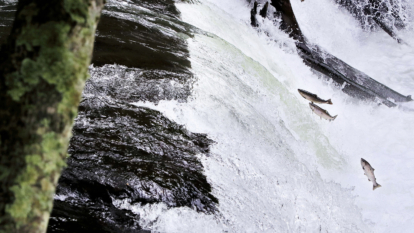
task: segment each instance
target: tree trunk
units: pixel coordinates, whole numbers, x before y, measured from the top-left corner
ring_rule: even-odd
[[[62,169],[65,165],[66,152],[71,132],[73,121],[77,114],[77,108],[85,81],[88,77],[88,68],[92,54],[95,31],[105,0],[57,0],[53,1],[33,0],[19,0],[16,15],[11,33],[6,44],[2,46],[0,58],[0,216],[0,232],[45,232],[53,202],[53,195]]]

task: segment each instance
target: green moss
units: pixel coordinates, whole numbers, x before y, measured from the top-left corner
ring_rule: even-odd
[[[3,180],[10,175],[10,169],[8,167],[0,165],[0,180]]]
[[[26,20],[19,29],[15,45],[18,52],[24,50],[29,56],[19,62],[18,60],[11,60],[17,70],[4,75],[7,88],[5,92],[16,104],[22,107],[27,115],[20,116],[27,128],[21,129],[17,134],[30,134],[30,137],[22,136],[26,140],[23,147],[13,151],[13,156],[18,156],[25,161],[25,166],[19,170],[12,183],[8,189],[14,194],[14,201],[5,205],[5,211],[11,218],[14,223],[4,228],[13,231],[44,232],[53,203],[53,196],[60,173],[65,165],[66,153],[73,121],[77,114],[77,108],[85,81],[88,77],[88,67],[91,57],[97,20],[100,13],[100,7],[96,7],[96,1],[72,0],[65,0],[63,8],[69,15],[68,20],[52,21],[39,24],[32,21],[39,11],[34,3],[27,5],[17,13],[17,18]],[[51,106],[45,106],[38,102],[33,103],[29,92],[37,96],[35,100],[50,97]],[[9,168],[0,165],[0,180],[7,178],[13,172]],[[38,92],[33,91],[40,87],[47,91]],[[11,59],[19,59],[20,55],[11,57]],[[21,142],[14,144],[21,146]]]
[[[15,102],[19,101],[20,97],[24,95],[26,92],[31,90],[30,84],[29,86],[26,86],[24,82],[21,82],[21,75],[20,75],[16,72],[7,75],[6,78],[6,85],[9,87],[7,93]]]
[[[53,132],[44,133],[41,145],[40,155],[26,155],[26,169],[17,178],[14,186],[10,188],[14,193],[15,197],[15,201],[6,207],[6,212],[9,213],[16,222],[18,228],[28,223],[30,219],[37,216],[41,213],[45,212],[49,213],[52,209],[53,197],[57,180],[57,173],[59,173],[65,165],[64,159],[68,142],[68,138],[59,137]],[[26,150],[33,150],[33,148],[26,148]],[[47,222],[47,218],[42,220]]]
[[[88,78],[87,71],[87,67],[90,62],[94,37],[95,23],[95,18],[90,17],[87,25],[72,27],[67,22],[53,21],[38,26],[30,25],[23,27],[21,33],[16,42],[16,46],[24,46],[28,51],[32,51],[36,48],[41,48],[39,52],[39,56],[34,60],[28,58],[23,60],[20,70],[6,76],[6,82],[9,87],[8,94],[17,102],[22,95],[34,88],[41,78],[45,80],[50,84],[55,84],[57,90],[61,93],[70,92],[74,85],[78,92],[84,86],[78,84],[78,80],[84,81]],[[85,23],[88,10],[88,5],[83,1],[76,0],[72,1],[65,1],[65,6],[74,21]],[[22,12],[30,22],[34,12],[38,12],[32,7],[30,11],[27,10]],[[76,35],[72,35],[74,38],[68,37],[71,33]],[[79,101],[79,97],[74,99],[75,102]],[[71,105],[73,101],[68,101]]]
[[[31,199],[24,197],[30,196],[34,196],[30,186],[25,183],[18,186],[16,185],[10,188],[14,192],[15,198],[14,204],[10,206],[6,206],[6,212],[10,214],[15,220],[16,222],[17,228],[19,228],[28,221],[26,221],[28,215],[31,211],[32,205]]]
[[[74,0],[70,1],[65,1],[64,3],[64,7],[66,11],[71,13],[71,18],[78,23],[83,23],[86,21],[86,17],[88,14],[88,4],[85,2],[87,1],[79,0]]]

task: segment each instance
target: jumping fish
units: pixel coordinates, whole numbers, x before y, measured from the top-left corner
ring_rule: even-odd
[[[372,181],[373,183],[373,190],[374,190],[379,187],[383,187],[381,185],[376,182],[376,179],[374,174],[374,170],[375,170],[367,161],[362,158],[361,157],[361,162],[362,168],[364,171],[364,176],[365,174],[368,178],[368,181]]]
[[[337,115],[332,117],[328,112],[329,111],[327,111],[323,109],[311,102],[310,104],[309,102],[310,107],[314,113],[321,117],[322,118],[326,119],[327,120],[332,121],[336,119]]]
[[[333,105],[332,104],[331,99],[327,100],[324,100],[320,98],[315,94],[309,92],[301,89],[298,89],[298,91],[302,96],[304,98],[314,103],[324,104],[324,103]]]

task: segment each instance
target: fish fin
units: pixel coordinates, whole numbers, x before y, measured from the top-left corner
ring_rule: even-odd
[[[373,190],[375,190],[377,188],[382,187],[380,184],[376,183],[375,185],[374,183]]]
[[[332,105],[333,104],[330,98],[328,101],[327,99],[327,104],[331,104]]]
[[[372,181],[369,179],[368,177],[368,181]]]

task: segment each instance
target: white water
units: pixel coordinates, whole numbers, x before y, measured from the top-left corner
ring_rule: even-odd
[[[260,27],[270,32],[271,38],[250,28],[250,10],[244,0],[207,0],[200,4],[177,4],[184,21],[214,35],[198,35],[188,40],[193,72],[197,78],[191,100],[187,103],[163,101],[156,106],[149,103],[135,103],[159,110],[172,120],[184,125],[192,132],[206,133],[218,143],[213,145],[211,157],[202,157],[206,175],[213,188],[213,194],[220,200],[219,215],[204,215],[187,208],[168,209],[162,204],[133,207],[126,202],[115,201],[117,205],[133,210],[141,215],[140,223],[146,228],[161,232],[412,232],[414,225],[414,180],[411,175],[414,164],[414,112],[405,109],[414,109],[412,102],[401,108],[389,108],[355,100],[340,92],[329,83],[318,79],[294,52],[293,42],[267,20]],[[318,44],[334,55],[379,81],[404,94],[414,94],[414,51],[412,47],[398,44],[383,32],[369,33],[359,29],[356,20],[327,0],[291,1],[302,30],[311,42]],[[296,92],[299,87],[325,98],[332,98],[334,105],[323,107],[338,118],[332,122],[321,120],[312,113],[307,102]],[[363,174],[360,163],[360,157],[368,160],[375,169],[377,180],[383,187],[372,192],[372,185]],[[407,43],[414,45],[413,30],[408,30],[400,35]]]

